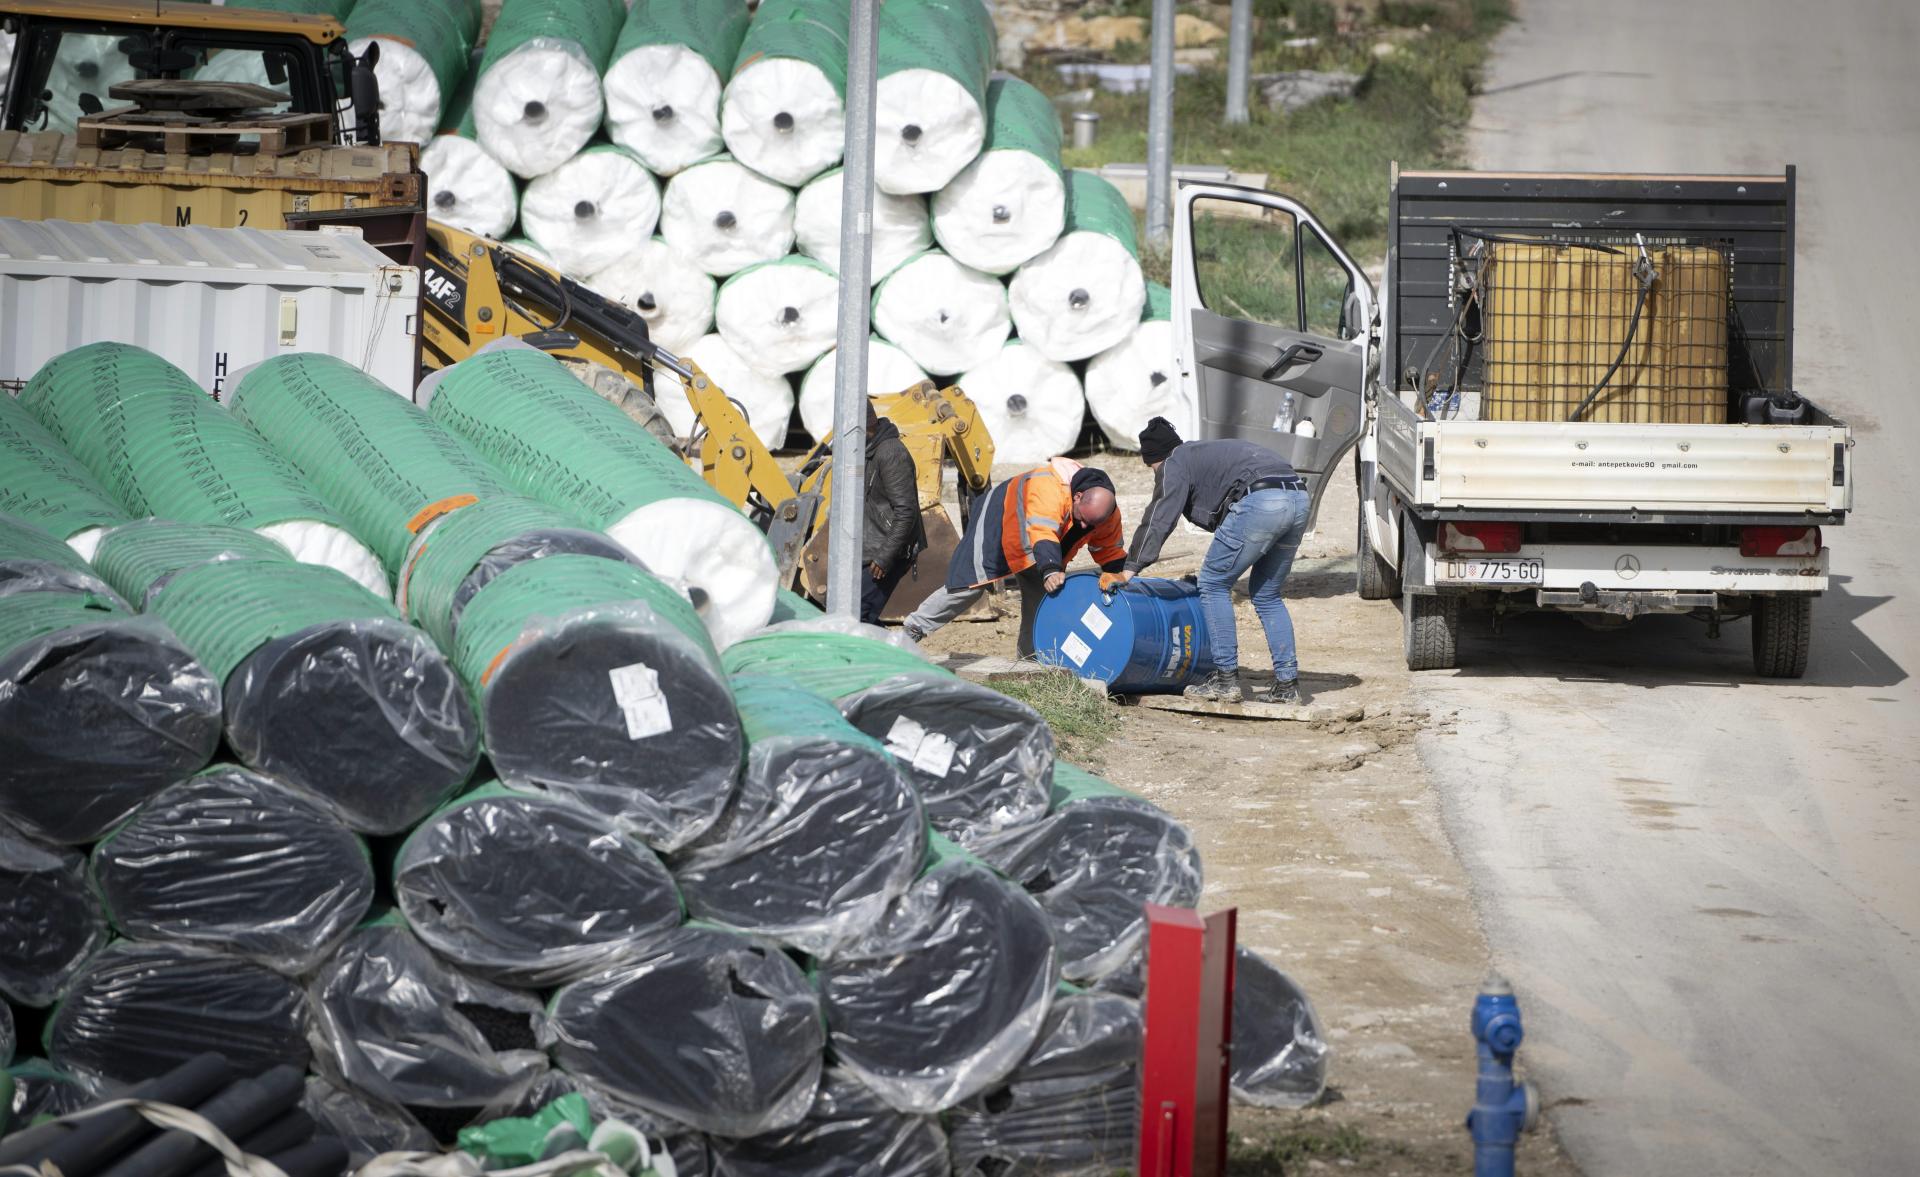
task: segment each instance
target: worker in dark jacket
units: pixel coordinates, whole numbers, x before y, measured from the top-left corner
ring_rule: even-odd
[[[867,407],[866,478],[862,549],[863,561],[861,621],[876,625],[890,596],[912,565],[914,556],[925,548],[925,532],[920,508],[915,464],[893,421],[880,417],[870,402]]]
[[[1017,646],[1021,658],[1034,655],[1033,626],[1040,598],[1058,591],[1065,578],[1065,569],[1080,548],[1089,548],[1102,570],[1102,587],[1117,586],[1126,555],[1123,527],[1111,479],[1101,470],[1083,467],[1067,458],[1054,458],[1047,464],[991,488],[978,502],[950,563],[946,585],[929,597],[904,625],[916,642],[959,616],[983,595],[986,586],[1004,579],[1015,578],[1022,592],[1022,617]]]
[[[1183,442],[1169,421],[1156,416],[1139,436],[1142,460],[1156,472],[1153,498],[1135,535],[1122,575],[1126,580],[1154,563],[1181,516],[1214,535],[1196,580],[1215,669],[1203,682],[1186,688],[1187,695],[1212,701],[1240,701],[1243,697],[1238,675],[1238,644],[1231,589],[1242,575],[1249,575],[1250,595],[1267,640],[1273,662],[1274,684],[1257,698],[1258,702],[1297,703],[1297,659],[1293,626],[1281,593],[1309,520],[1307,485],[1285,459],[1254,443],[1236,439]]]

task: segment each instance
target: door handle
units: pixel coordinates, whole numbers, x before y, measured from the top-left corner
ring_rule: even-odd
[[[1295,343],[1282,350],[1276,360],[1263,371],[1260,378],[1267,381],[1273,380],[1290,365],[1297,361],[1315,362],[1324,355],[1324,350],[1319,346],[1308,343]]]

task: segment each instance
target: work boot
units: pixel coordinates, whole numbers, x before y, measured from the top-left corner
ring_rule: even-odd
[[[1200,683],[1187,686],[1182,693],[1187,697],[1203,701],[1239,703],[1243,698],[1237,671],[1214,670]]]
[[[1297,680],[1280,681],[1276,680],[1254,695],[1254,701],[1262,703],[1292,705],[1300,703]]]
[[[905,622],[902,628],[907,637],[917,644],[924,642],[928,634],[910,622]]]

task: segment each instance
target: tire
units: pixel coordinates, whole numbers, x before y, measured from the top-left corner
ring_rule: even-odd
[[[1417,594],[1402,584],[1401,607],[1403,618],[1403,647],[1407,668],[1411,671],[1454,669],[1458,661],[1458,641],[1464,602],[1462,595]],[[1407,567],[1412,557],[1408,552],[1409,546],[1420,543],[1416,530],[1410,525],[1403,530],[1402,567]]]
[[[1355,557],[1356,563],[1356,593],[1362,600],[1389,600],[1400,595],[1400,583],[1397,570],[1389,567],[1373,547],[1366,521],[1366,506],[1364,498],[1357,511],[1358,522]]]
[[[1796,679],[1803,677],[1808,662],[1812,632],[1812,594],[1797,594],[1755,597],[1751,616],[1753,657],[1756,673],[1762,677]]]

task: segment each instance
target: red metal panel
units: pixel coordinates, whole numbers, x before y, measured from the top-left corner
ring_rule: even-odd
[[[1230,909],[1203,920],[1192,910],[1148,905],[1147,979],[1139,1145],[1136,1170],[1143,1177],[1219,1177],[1225,1170],[1231,1003],[1236,913]]]

